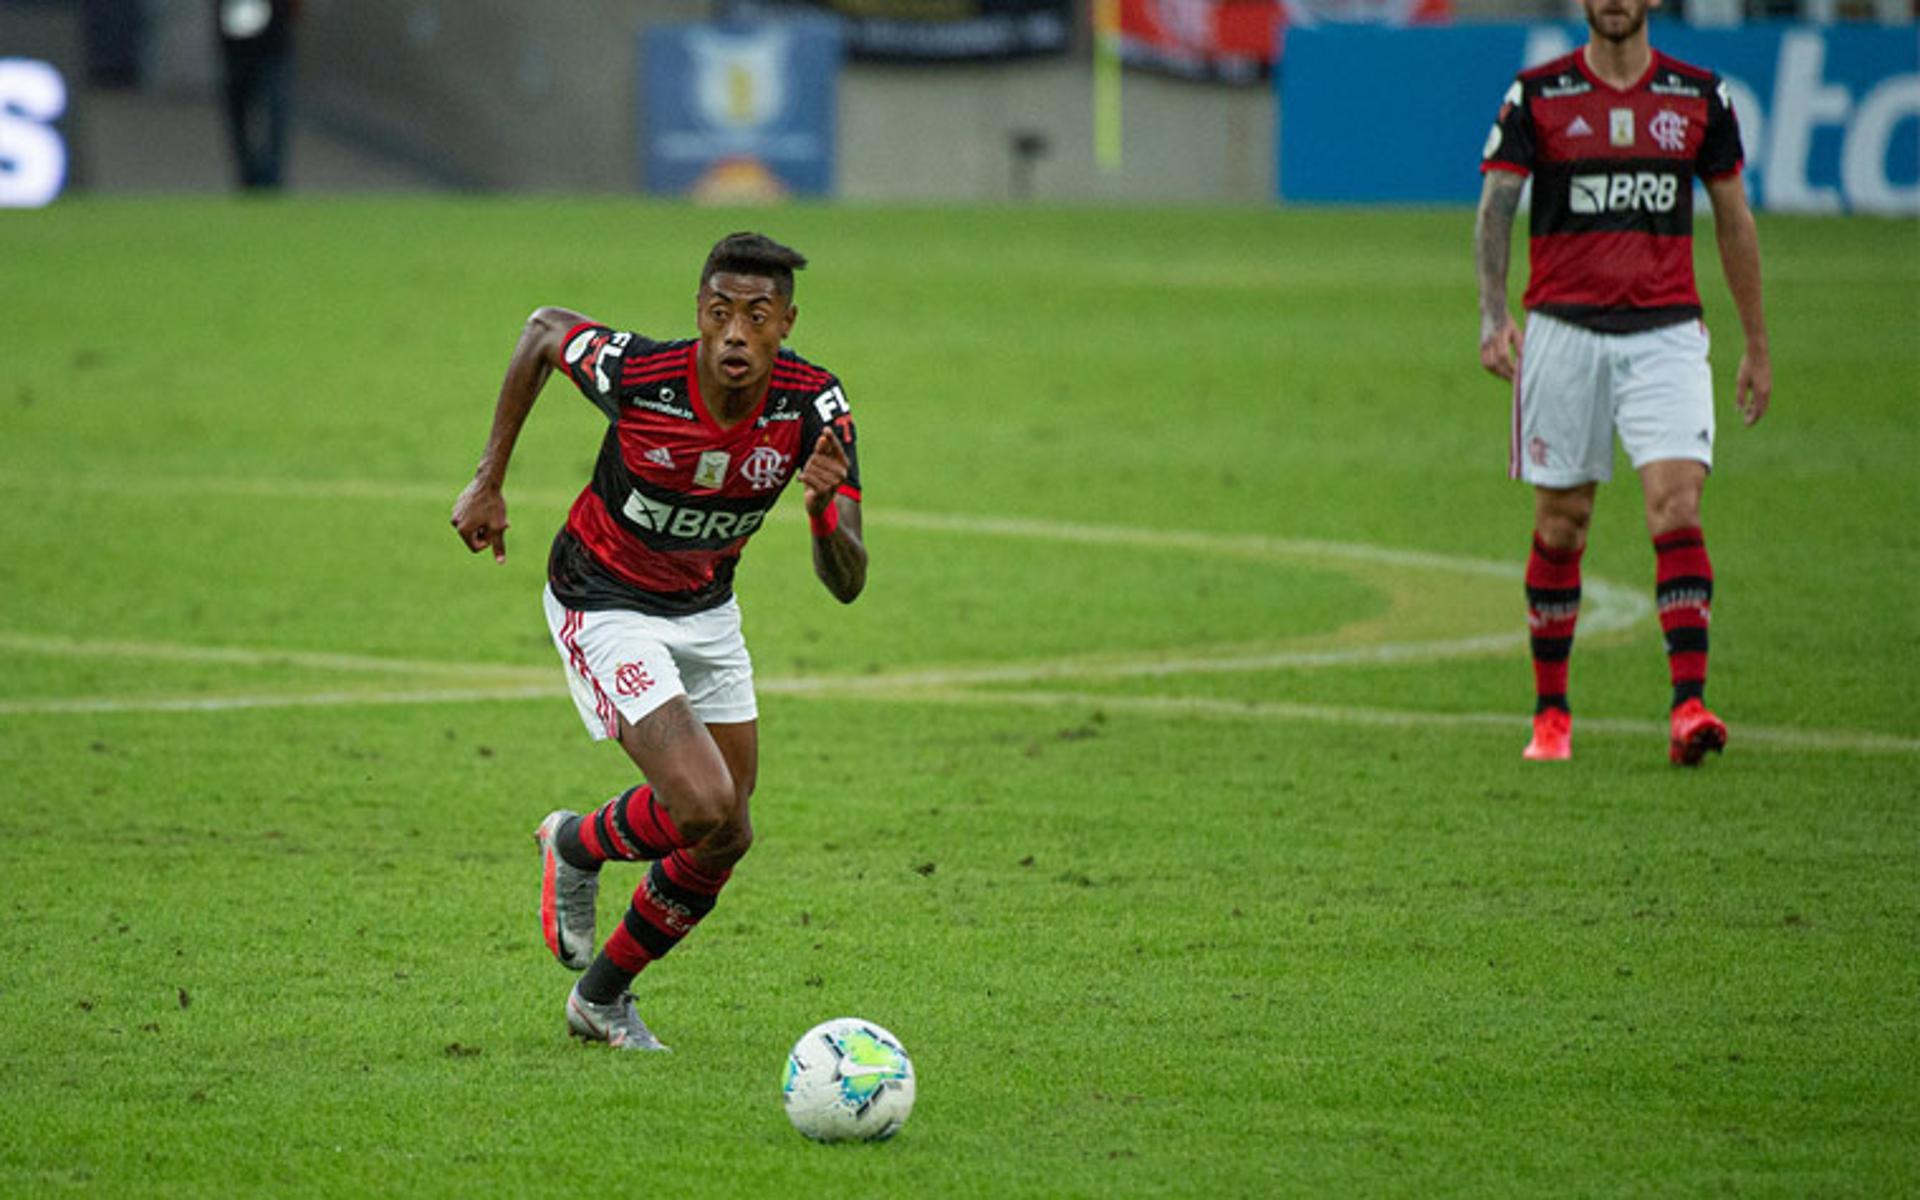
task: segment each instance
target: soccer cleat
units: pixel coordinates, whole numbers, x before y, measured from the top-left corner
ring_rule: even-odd
[[[1537,713],[1533,719],[1533,737],[1523,751],[1523,759],[1534,761],[1559,761],[1570,759],[1571,716],[1567,710],[1555,707],[1549,707]]]
[[[1685,766],[1697,766],[1708,752],[1720,753],[1726,744],[1728,733],[1725,723],[1703,705],[1701,700],[1694,697],[1673,710],[1671,716],[1670,761]]]
[[[623,992],[614,1002],[603,1005],[584,1000],[577,983],[570,993],[567,1005],[567,1019],[570,1035],[585,1041],[602,1041],[615,1049],[666,1052],[671,1050],[656,1038],[637,1015],[631,993]]]
[[[592,961],[595,943],[595,911],[599,878],[598,871],[582,870],[569,864],[559,853],[555,841],[560,825],[578,815],[568,810],[556,810],[544,819],[534,834],[542,859],[542,881],[540,913],[543,936],[547,947],[563,965],[575,971],[584,970]]]

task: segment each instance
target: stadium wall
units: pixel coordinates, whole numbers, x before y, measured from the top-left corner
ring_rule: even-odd
[[[995,202],[1008,200],[1201,202],[1258,204],[1269,202],[1273,187],[1274,102],[1265,88],[1196,83],[1128,71],[1122,89],[1123,160],[1118,170],[1105,170],[1094,161],[1093,70],[1085,58],[950,68],[851,66],[843,74],[841,89],[841,195],[858,200]],[[1037,141],[1046,149],[1024,160],[1018,145]]]
[[[561,21],[547,8],[493,0],[395,5],[389,0],[329,0],[311,7],[300,45],[299,82],[303,117],[350,134],[455,186],[539,191],[620,192],[643,186],[639,148],[637,36],[641,23],[633,5],[615,0],[574,0]],[[991,202],[1017,199],[1267,203],[1274,192],[1274,98],[1266,88],[1200,84],[1129,71],[1123,93],[1124,160],[1120,170],[1103,171],[1093,159],[1092,67],[1082,56],[979,64],[895,66],[848,63],[840,75],[838,195],[866,201]],[[653,0],[644,8],[647,24],[703,19],[709,7],[703,0]]]

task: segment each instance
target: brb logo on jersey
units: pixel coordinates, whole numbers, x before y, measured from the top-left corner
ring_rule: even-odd
[[[749,535],[759,527],[766,515],[767,508],[737,512],[689,505],[676,505],[653,499],[634,489],[621,511],[623,515],[638,528],[646,533],[696,544],[719,546]]]
[[[1569,208],[1573,214],[1596,214],[1637,211],[1658,213],[1673,212],[1677,201],[1679,180],[1677,175],[1650,172],[1623,172],[1571,176],[1570,182]]]

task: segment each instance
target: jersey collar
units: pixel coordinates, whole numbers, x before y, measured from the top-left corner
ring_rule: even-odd
[[[1589,65],[1584,46],[1574,54],[1577,68],[1588,82],[1600,89],[1623,96],[1640,90],[1646,86],[1661,65],[1662,56],[1658,50],[1651,50],[1649,64],[1641,76],[1624,88],[1617,87],[1598,76]]]

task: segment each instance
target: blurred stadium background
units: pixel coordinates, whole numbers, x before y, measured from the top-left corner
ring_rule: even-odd
[[[870,202],[1122,202],[1257,205],[1290,200],[1467,202],[1478,189],[1473,166],[1503,79],[1522,64],[1579,43],[1578,7],[1567,0],[571,0],[546,6],[495,0],[305,0],[296,23],[287,187],[322,192],[459,190],[695,194],[734,201],[798,194]],[[19,206],[67,192],[214,192],[233,186],[235,172],[224,119],[217,0],[0,0],[0,193]],[[1757,191],[1764,209],[1920,214],[1920,92],[1913,0],[1666,0],[1655,44],[1735,76]]]

